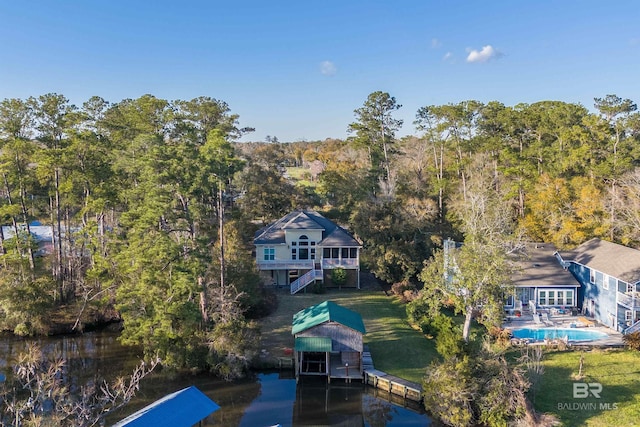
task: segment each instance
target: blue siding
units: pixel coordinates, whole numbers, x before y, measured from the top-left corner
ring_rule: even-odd
[[[623,324],[624,320],[624,309],[621,313],[616,302],[616,296],[617,286],[609,286],[608,290],[603,288],[602,284],[595,284],[590,282],[590,269],[583,265],[572,262],[569,270],[581,285],[578,304],[581,305],[582,311],[585,315],[593,317],[601,323],[610,327],[614,327],[614,321],[612,317],[616,318],[619,324]],[[622,314],[622,320],[619,318]]]

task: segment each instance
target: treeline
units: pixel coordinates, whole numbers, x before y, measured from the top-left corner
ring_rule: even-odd
[[[148,356],[159,356],[166,366],[211,368],[224,377],[239,376],[251,357],[257,331],[244,315],[260,308],[259,280],[249,253],[244,248],[233,222],[224,225],[223,214],[234,175],[245,163],[235,155],[231,141],[247,130],[238,128],[237,118],[224,102],[207,97],[171,102],[148,95],[111,104],[96,96],[77,108],[62,95],[48,94],[36,98],[3,100],[0,104],[0,173],[1,177],[0,218],[18,238],[0,238],[0,324],[18,334],[47,333],[54,320],[73,322],[76,329],[93,317],[115,310],[126,324],[121,338],[124,343],[143,346]],[[34,219],[52,227],[52,246],[44,256],[36,256],[41,249],[29,229]]]
[[[550,101],[509,107],[496,102],[485,104],[473,101],[420,108],[415,117],[416,136],[395,138],[402,122],[392,117],[401,106],[388,93],[374,92],[355,113],[348,140],[279,143],[275,136],[265,143],[233,143],[246,131],[225,102],[204,96],[188,101],[168,101],[149,95],[112,104],[95,96],[78,108],[58,93],[26,99],[6,99],[0,102],[0,221],[19,238],[0,237],[0,327],[22,334],[46,333],[54,316],[66,315],[78,329],[91,317],[114,311],[124,320],[123,342],[144,346],[146,351],[175,366],[215,367],[222,375],[236,376],[253,355],[256,330],[250,320],[274,305],[262,291],[251,253],[254,230],[296,208],[314,208],[352,230],[364,243],[363,261],[376,276],[390,283],[413,281],[444,237],[462,238],[465,230],[459,220],[482,212],[482,203],[500,203],[505,232],[525,234],[528,239],[552,242],[564,248],[597,236],[631,245],[640,244],[640,175],[637,171],[640,121],[634,102],[611,95],[595,100],[596,114],[579,105]],[[53,228],[52,246],[45,256],[28,229],[34,219]],[[288,176],[287,167],[303,167],[308,181]]]
[[[288,148],[288,164],[299,163],[298,157],[309,167],[309,178],[315,180],[317,197],[333,208],[332,215],[349,224],[365,244],[364,259],[377,276],[391,283],[409,280],[415,277],[435,246],[440,246],[442,237],[451,237],[462,240],[464,231],[459,218],[479,215],[486,203],[501,203],[504,232],[517,233],[532,241],[551,242],[561,248],[570,248],[596,236],[631,246],[640,245],[640,182],[639,161],[640,115],[634,102],[611,95],[594,100],[595,114],[580,105],[555,101],[506,106],[498,102],[483,103],[471,101],[445,105],[429,105],[419,109],[415,118],[416,135],[397,140],[394,134],[401,124],[392,115],[400,107],[388,93],[376,92],[371,94],[363,106],[355,111],[356,121],[349,126],[352,136],[345,141],[330,140],[312,143],[292,143]]]

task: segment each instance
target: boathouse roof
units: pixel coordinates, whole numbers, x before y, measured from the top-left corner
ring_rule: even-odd
[[[348,309],[337,304],[331,301],[324,301],[324,302],[304,309],[300,311],[293,316],[292,333],[294,335],[326,322],[336,322],[350,328],[363,334],[366,333],[364,324],[362,318],[359,313]]]

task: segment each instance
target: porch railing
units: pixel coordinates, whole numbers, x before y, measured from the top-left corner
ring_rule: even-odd
[[[290,288],[290,292],[292,295],[296,293],[300,290],[304,288],[311,283],[313,283],[316,279],[320,279],[324,276],[322,270],[318,270],[312,269],[291,283]]]
[[[635,332],[639,332],[640,330],[640,320],[638,321],[637,321],[633,324],[624,330],[623,332],[625,335],[628,334]]]
[[[314,268],[314,260],[277,260],[273,261],[256,261],[259,270],[293,270],[298,269],[305,270]]]
[[[324,269],[346,268],[347,269],[355,269],[359,266],[359,262],[357,258],[348,258],[344,259],[322,259],[322,265]]]
[[[637,293],[631,294],[632,295],[618,291],[617,290],[617,302],[627,308],[632,309],[636,309],[640,308],[640,295],[637,295]]]

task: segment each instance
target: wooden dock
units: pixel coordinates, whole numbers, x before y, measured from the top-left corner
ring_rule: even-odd
[[[373,386],[377,388],[413,401],[420,402],[422,399],[422,387],[419,385],[395,376],[389,375],[384,372],[373,369],[368,369],[364,371],[365,379],[365,383]]]
[[[412,401],[418,402],[422,402],[422,387],[418,384],[385,373],[374,368],[372,358],[366,345],[363,354],[363,360],[364,380],[365,384],[371,385],[377,388]]]

